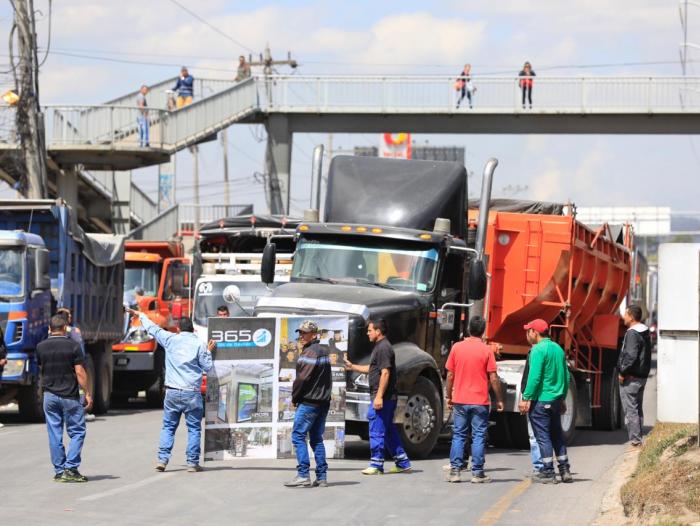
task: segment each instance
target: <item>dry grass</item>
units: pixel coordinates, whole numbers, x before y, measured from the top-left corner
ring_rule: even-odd
[[[659,517],[657,524],[685,524],[684,519],[690,514],[700,515],[700,458],[695,447],[691,449],[686,439],[696,434],[697,426],[671,424],[658,424],[647,438],[640,452],[637,468],[632,477],[621,489],[621,498],[626,516],[646,522],[653,517]],[[673,517],[681,518],[681,522],[677,522]]]

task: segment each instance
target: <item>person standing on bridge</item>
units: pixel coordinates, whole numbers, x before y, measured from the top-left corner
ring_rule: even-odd
[[[148,86],[142,85],[136,98],[136,103],[138,107],[137,126],[138,124],[139,144],[140,147],[150,147],[149,140],[149,125],[146,95],[148,94],[149,90]]]
[[[470,428],[472,435],[471,453],[472,461],[472,483],[487,483],[492,480],[484,473],[486,438],[490,410],[489,383],[496,394],[496,407],[498,412],[503,412],[504,406],[500,381],[498,377],[494,353],[481,339],[486,327],[486,320],[480,316],[473,316],[469,321],[469,337],[453,345],[446,364],[447,373],[446,398],[447,405],[453,409],[454,425],[452,444],[450,452],[450,463],[451,467],[448,477],[449,482],[461,482],[461,472],[464,467],[464,450]]]
[[[235,78],[235,82],[239,82],[251,77],[251,69],[249,64],[243,55],[239,55],[239,61],[237,69],[237,73]]]
[[[163,422],[160,438],[158,460],[155,469],[160,472],[165,471],[171,456],[176,431],[183,413],[188,431],[186,458],[189,473],[202,471],[199,461],[201,448],[201,422],[203,415],[202,396],[200,392],[203,373],[211,369],[213,364],[210,352],[195,333],[191,319],[184,317],[179,320],[179,333],[169,332],[151,321],[145,313],[131,309],[127,309],[130,314],[138,316],[143,327],[165,350],[165,391]]]
[[[183,107],[192,103],[193,99],[194,83],[194,78],[189,73],[186,67],[182,66],[180,76],[173,88],[178,94],[176,105],[178,109]]]
[[[640,447],[642,442],[643,410],[643,398],[645,386],[651,368],[651,342],[649,328],[641,322],[643,314],[641,307],[637,305],[629,305],[625,311],[623,318],[624,322],[628,329],[623,339],[617,365],[619,377],[621,401],[625,417],[625,421],[631,446],[635,448]]]
[[[526,98],[529,104],[529,108],[532,109],[532,91],[534,79],[533,79],[536,75],[529,62],[525,62],[523,69],[519,73],[520,81],[519,79],[519,84],[522,94],[522,108],[526,109]]]
[[[455,83],[455,88],[460,95],[457,101],[456,108],[458,109],[466,95],[470,109],[474,108],[472,98],[476,91],[476,87],[472,84],[471,73],[471,64],[466,64],[460,73]]]
[[[384,473],[385,450],[393,457],[395,465],[390,469],[389,473],[411,472],[411,464],[402,444],[397,428],[393,422],[397,401],[395,353],[387,337],[388,326],[384,319],[379,318],[368,322],[367,334],[370,342],[374,344],[369,365],[357,365],[345,359],[345,370],[368,374],[371,400],[368,410],[370,449],[371,456],[370,464],[362,473],[366,475],[379,475]]]
[[[327,487],[327,469],[326,454],[323,439],[326,419],[330,406],[332,387],[332,373],[327,347],[320,344],[318,336],[319,330],[317,324],[310,320],[305,320],[296,331],[303,346],[303,350],[296,363],[296,376],[292,388],[292,402],[296,409],[292,431],[292,437],[297,459],[297,475],[284,485],[288,487],[312,487],[310,476],[310,462],[307,443],[307,434],[309,438],[309,444],[314,453],[316,465],[316,478],[312,486]]]
[[[67,322],[65,315],[57,314],[51,317],[49,325],[49,337],[37,345],[36,354],[41,371],[41,386],[43,390],[43,405],[48,433],[51,458],[55,470],[54,481],[76,483],[87,482],[87,478],[78,471],[81,461],[81,453],[86,433],[85,412],[92,407],[92,395],[88,389],[88,380],[84,365],[85,358],[79,344],[66,334]],[[70,440],[67,455],[63,443],[64,425]],[[79,387],[83,389],[85,394],[84,403],[80,400]]]
[[[549,327],[546,321],[537,318],[524,326],[528,342],[533,345],[529,357],[529,368],[527,384],[519,404],[520,411],[528,414],[533,431],[539,447],[542,465],[541,471],[531,478],[534,482],[556,484],[557,480],[554,471],[554,455],[555,453],[562,482],[568,483],[573,481],[570,470],[565,439],[561,425],[561,413],[566,411],[565,399],[569,385],[569,372],[565,354],[562,348],[549,338]]]

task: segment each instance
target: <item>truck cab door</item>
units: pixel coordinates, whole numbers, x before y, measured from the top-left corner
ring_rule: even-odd
[[[185,258],[173,258],[165,261],[163,272],[164,277],[161,281],[159,293],[161,314],[167,318],[189,317],[191,301],[190,272],[189,260]],[[177,316],[172,316],[174,303],[178,303]],[[173,319],[173,325],[175,325],[177,320]]]
[[[463,255],[458,253],[446,254],[436,292],[436,306],[439,310],[445,303],[452,302],[461,303],[463,298],[462,294],[465,275],[465,259]],[[443,375],[446,374],[444,367],[452,345],[462,338],[461,329],[463,325],[462,320],[465,315],[464,309],[454,308],[454,320],[450,329],[441,328],[440,321],[435,317],[434,348],[440,352],[433,353]]]

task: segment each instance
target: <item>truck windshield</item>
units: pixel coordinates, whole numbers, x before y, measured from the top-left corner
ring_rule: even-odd
[[[24,252],[24,248],[4,248],[0,250],[0,301],[10,298],[15,298],[23,296],[23,282],[25,265],[23,256]]]
[[[292,272],[292,280],[314,279],[356,283],[383,286],[403,290],[428,291],[433,289],[438,259],[438,250],[419,244],[386,239],[374,239],[361,246],[345,240],[322,241],[302,239],[297,245]]]
[[[128,266],[125,270],[124,283],[124,295],[135,293],[140,288],[143,292],[138,293],[139,295],[152,296],[156,296],[159,284],[159,266],[151,264],[142,264],[129,262]]]
[[[258,298],[269,294],[267,287],[260,281],[203,281],[198,284],[194,300],[194,322],[201,326],[207,326],[208,317],[216,317],[218,307],[227,305],[229,312],[229,317],[251,316]],[[240,290],[240,298],[239,302],[243,309],[235,303],[229,303],[224,300],[223,295],[224,289],[230,285],[236,285]],[[272,283],[270,287],[275,288],[279,283]]]

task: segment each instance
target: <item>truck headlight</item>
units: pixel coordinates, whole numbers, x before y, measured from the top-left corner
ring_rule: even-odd
[[[129,343],[138,344],[145,343],[153,339],[153,338],[146,330],[139,326],[140,327],[134,327],[128,332],[123,341],[123,343]]]
[[[23,373],[25,366],[25,359],[9,359],[5,365],[3,370],[2,375],[8,377],[21,375]]]

